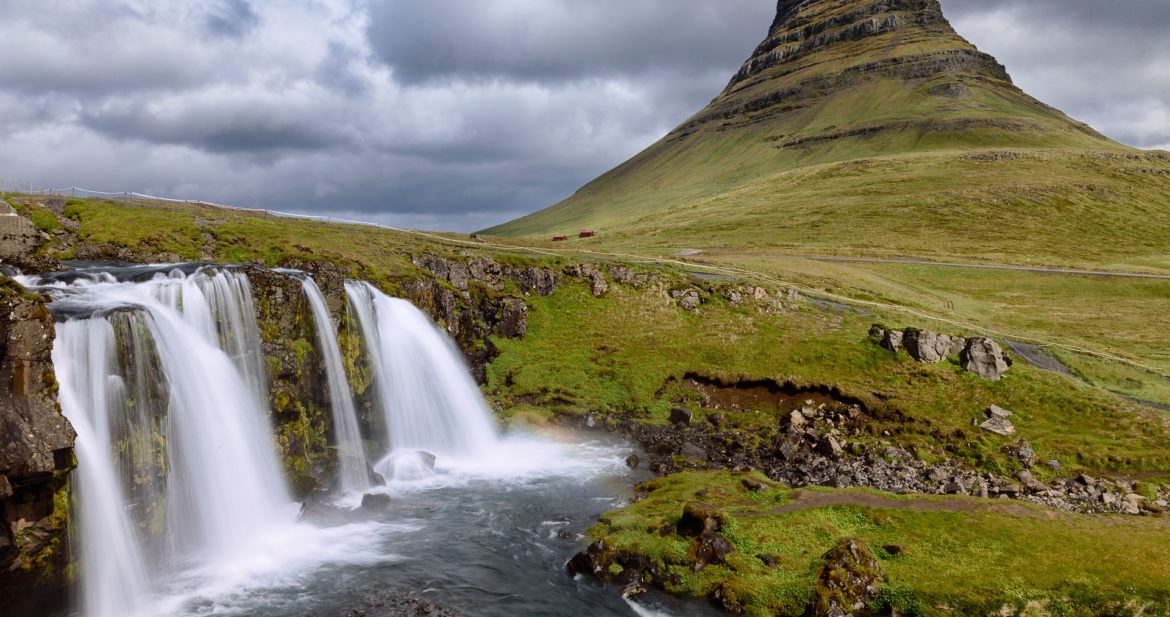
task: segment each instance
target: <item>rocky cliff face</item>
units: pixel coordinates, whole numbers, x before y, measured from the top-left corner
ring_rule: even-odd
[[[949,101],[948,116],[954,111],[992,123],[1011,121],[986,114],[979,104],[963,103],[982,90],[1043,108],[1014,86],[1005,68],[991,56],[981,52],[957,34],[946,19],[937,0],[779,0],[777,16],[766,37],[720,95],[709,106],[671,133],[675,139],[704,127],[714,130],[727,130],[737,126],[781,123],[786,130],[781,145],[791,147],[810,143],[800,135],[818,126],[819,106],[855,88],[881,83],[885,93],[922,93],[938,107]],[[886,130],[903,130],[916,127],[895,110],[868,109],[856,104],[847,124],[870,129],[861,134],[836,120],[824,123],[824,128],[832,127],[825,136],[850,137]],[[918,123],[932,123],[932,130],[964,131],[979,127],[968,122],[941,125],[931,122],[942,118],[919,113]],[[1041,124],[1013,119],[1020,129],[1039,128]]]
[[[56,400],[57,384],[52,364],[53,322],[42,297],[26,292],[11,280],[5,279],[0,282],[0,397],[0,606],[7,606],[18,598],[26,602],[35,599],[36,590],[60,583],[65,571],[65,535],[68,518],[68,472],[76,465],[72,450],[75,436],[72,428],[62,415]]]

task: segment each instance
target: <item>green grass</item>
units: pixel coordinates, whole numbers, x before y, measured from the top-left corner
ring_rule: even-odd
[[[802,616],[810,599],[821,557],[841,538],[859,537],[869,541],[888,578],[879,603],[896,604],[909,615],[992,614],[1006,605],[1018,611],[1031,604],[1035,615],[1137,615],[1136,607],[1144,606],[1149,614],[1164,614],[1170,607],[1170,562],[1161,557],[1170,525],[1168,519],[1097,517],[1058,513],[1019,504],[1006,509],[996,502],[965,498],[918,498],[885,496],[884,504],[925,505],[925,511],[887,507],[838,506],[774,513],[775,508],[791,501],[793,492],[781,486],[757,494],[749,493],[738,483],[742,476],[728,472],[680,473],[647,483],[648,497],[606,516],[588,533],[593,540],[604,538],[612,551],[634,551],[660,561],[681,583],[665,585],[671,591],[706,596],[722,584],[746,604],[746,615]],[[708,566],[695,574],[685,564],[689,541],[673,534],[661,536],[657,529],[674,526],[686,501],[695,500],[701,490],[702,501],[718,507],[729,520],[722,533],[737,547],[726,566]],[[780,566],[771,570],[755,557],[761,553],[780,557]],[[893,545],[904,551],[895,556],[880,548]],[[859,491],[834,491],[841,494],[855,494]]]
[[[759,174],[733,186],[687,184],[682,180],[695,175],[694,169],[678,169],[678,178],[642,183],[628,193],[598,192],[594,208],[577,197],[562,208],[539,215],[540,224],[515,233],[532,237],[587,227],[597,229],[601,238],[588,244],[627,250],[670,252],[684,247],[758,254],[818,254],[879,257],[909,256],[972,262],[1089,266],[1148,263],[1151,257],[1170,255],[1170,176],[1142,173],[1143,168],[1170,172],[1170,157],[1140,154],[1138,161],[1094,151],[1060,150],[1019,151],[1023,160],[978,160],[969,151],[955,150],[892,155]],[[511,227],[495,230],[512,235]]]
[[[662,289],[640,292],[618,286],[604,299],[593,298],[582,283],[574,283],[550,298],[530,298],[529,331],[524,341],[497,340],[502,355],[488,367],[488,392],[505,407],[515,402],[544,404],[570,413],[590,411],[630,416],[646,422],[664,423],[670,407],[669,383],[691,372],[733,382],[740,379],[768,379],[805,386],[830,386],[867,403],[879,417],[869,441],[889,429],[899,442],[964,459],[973,465],[1007,473],[1015,463],[999,451],[1006,441],[972,429],[972,424],[991,403],[1004,406],[1018,413],[1017,426],[1044,460],[1059,459],[1067,470],[1170,470],[1170,457],[1164,447],[1170,431],[1165,414],[1141,408],[1068,377],[1017,364],[1002,383],[987,382],[961,370],[954,361],[929,367],[876,347],[865,335],[875,317],[829,312],[801,303],[776,316],[765,316],[754,307],[734,307],[716,295],[696,315],[682,310]],[[763,415],[755,420],[778,425],[780,417]],[[912,418],[904,423],[891,419],[899,412]],[[736,420],[750,426],[751,417]]]
[[[62,229],[62,225],[55,215],[50,211],[43,209],[35,209],[30,214],[30,219],[32,223],[38,230],[51,233]]]

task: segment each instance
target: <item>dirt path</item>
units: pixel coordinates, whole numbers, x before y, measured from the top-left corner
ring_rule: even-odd
[[[789,258],[828,262],[931,266],[940,267],[1025,272],[1045,274],[1055,274],[1085,276],[1127,278],[1170,280],[1170,274],[1158,274],[1133,272],[1039,267],[992,264],[955,263],[913,259],[894,259],[860,258],[805,255],[782,255],[774,255],[774,257]]]

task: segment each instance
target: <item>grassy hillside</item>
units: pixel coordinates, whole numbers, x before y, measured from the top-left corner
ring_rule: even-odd
[[[920,0],[895,4],[822,0],[784,4],[769,36],[720,97],[660,141],[553,207],[485,231],[500,236],[539,238],[589,228],[599,231],[606,245],[630,248],[771,248],[793,252],[862,255],[909,255],[996,261],[1038,260],[1051,262],[1138,257],[1170,251],[1170,153],[1141,153],[1113,142],[1018,90],[996,60],[979,52],[950,28],[934,1]]]

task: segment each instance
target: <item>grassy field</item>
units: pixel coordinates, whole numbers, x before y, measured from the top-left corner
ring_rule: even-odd
[[[862,538],[873,548],[887,577],[874,607],[913,616],[998,614],[1007,606],[1012,614],[1040,616],[1163,615],[1170,609],[1170,563],[1163,556],[1170,520],[1059,514],[1029,506],[969,498],[922,498],[881,496],[865,491],[804,490],[851,505],[801,508],[801,494],[756,477],[771,488],[758,493],[748,492],[739,482],[744,476],[725,472],[676,474],[646,484],[647,497],[623,509],[605,515],[589,533],[592,540],[604,539],[612,551],[630,551],[648,556],[678,578],[677,584],[666,582],[667,590],[706,597],[719,588],[742,603],[748,616],[778,615],[795,617],[806,614],[823,555],[842,538]],[[719,509],[727,520],[721,533],[736,547],[725,565],[709,565],[695,573],[686,563],[691,540],[657,530],[672,529],[682,514],[682,504],[697,498]],[[770,555],[779,559],[777,567],[767,567],[756,555]],[[896,555],[882,547],[898,547]]]
[[[618,286],[604,299],[593,298],[583,283],[567,286],[550,298],[530,298],[529,334],[523,341],[498,340],[501,356],[489,366],[488,392],[506,409],[519,402],[580,414],[589,411],[626,415],[653,423],[664,423],[669,412],[668,385],[690,372],[727,381],[770,379],[802,386],[830,386],[867,403],[876,412],[905,412],[912,420],[878,422],[868,440],[876,443],[886,429],[902,444],[920,446],[923,451],[965,459],[971,465],[1001,472],[1014,471],[1016,463],[1001,451],[1007,440],[971,430],[972,423],[992,403],[1010,408],[1019,415],[1018,427],[1044,460],[1059,459],[1067,470],[1170,470],[1170,453],[1164,446],[1170,435],[1170,419],[1162,412],[1144,409],[1072,378],[1018,364],[1002,383],[987,382],[961,370],[955,361],[928,367],[880,348],[866,337],[870,324],[884,316],[825,310],[804,302],[791,303],[784,312],[769,316],[750,306],[737,307],[715,294],[696,314],[684,311],[662,291],[638,291]],[[758,419],[778,425],[779,415]],[[518,411],[529,414],[535,410],[522,406]]]
[[[972,262],[1091,267],[1156,268],[1165,271],[1170,247],[1170,154],[1122,154],[1104,151],[1057,150],[969,151],[958,150],[883,156],[756,175],[734,186],[692,185],[683,180],[694,172],[680,167],[677,176],[645,183],[645,190],[622,193],[598,192],[595,205],[574,202],[493,231],[536,238],[588,228],[597,230],[605,248],[644,251],[690,248],[732,252],[926,258]]]

